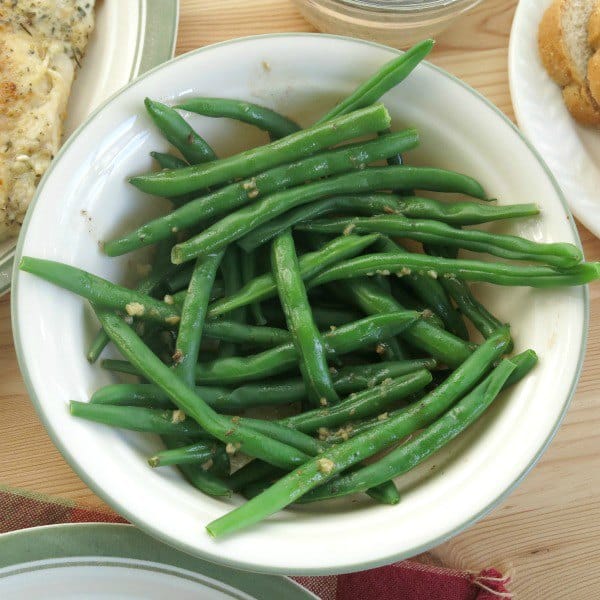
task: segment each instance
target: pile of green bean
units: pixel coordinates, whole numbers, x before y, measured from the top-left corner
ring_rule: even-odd
[[[306,129],[270,109],[233,99],[191,98],[174,108],[146,99],[148,115],[178,153],[151,153],[162,169],[129,179],[141,191],[171,199],[172,211],[104,244],[105,253],[115,257],[150,245],[155,249],[152,270],[131,290],[69,265],[24,256],[19,267],[88,299],[102,326],[87,355],[94,363],[110,340],[123,357],[102,361],[105,368],[139,377],[138,383],[116,383],[95,391],[89,402],[71,401],[71,414],[107,425],[161,435],[166,448],[148,459],[153,468],[175,464],[194,487],[215,497],[241,492],[249,501],[206,526],[214,537],[236,532],[291,504],[366,492],[377,502],[393,504],[401,500],[393,479],[420,463],[471,425],[503,389],[518,382],[536,365],[537,357],[531,349],[513,356],[509,327],[475,299],[467,281],[481,281],[499,285],[543,287],[583,285],[599,278],[600,264],[583,262],[582,251],[569,243],[541,243],[464,227],[501,220],[532,217],[540,212],[534,204],[497,205],[490,203],[482,186],[468,175],[435,168],[407,166],[401,156],[419,144],[419,133],[413,129],[390,133],[390,115],[377,99],[408,76],[433,46],[429,39],[391,61],[319,121]],[[189,125],[178,110],[248,122],[270,135],[267,145],[219,159],[206,141]],[[501,257],[501,262],[457,257],[462,249]],[[451,202],[417,196],[415,190],[461,195]],[[241,468],[230,460],[233,455],[249,458]]]

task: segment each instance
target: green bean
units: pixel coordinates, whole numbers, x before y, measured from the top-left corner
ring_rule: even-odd
[[[438,281],[425,274],[415,272],[404,276],[403,281],[428,308],[441,318],[445,328],[451,333],[464,340],[469,340],[467,328],[461,316],[452,304],[445,290]],[[388,237],[382,236],[377,242],[376,248],[382,252],[394,253],[400,255],[405,255],[409,252]]]
[[[206,494],[219,497],[231,495],[231,490],[227,482],[223,481],[217,474],[218,470],[214,468],[206,471],[200,464],[181,464],[177,467],[186,480],[193,486]],[[163,440],[168,449],[174,450],[186,444],[185,440],[165,436]],[[213,459],[215,464],[220,453],[217,453]]]
[[[340,399],[334,388],[327,362],[325,343],[313,319],[305,287],[303,283],[293,238],[290,231],[288,230],[274,238],[272,245],[272,270],[277,286],[280,300],[298,358],[300,371],[306,384],[309,399],[318,406],[338,403]]]
[[[493,334],[494,332],[504,324],[488,311],[473,295],[467,283],[454,277],[449,278],[443,277],[438,280],[449,296],[453,298],[461,312],[470,320],[478,331],[486,338]],[[428,246],[424,250],[429,254],[435,256],[444,256],[448,258],[456,258],[456,251],[450,251],[437,247],[432,248]]]
[[[205,323],[204,332],[204,336],[227,342],[238,343],[248,343],[255,346],[271,347],[287,343],[291,340],[291,336],[289,332],[285,330],[272,327],[267,327],[244,325],[228,321],[215,321]]]
[[[103,351],[110,341],[103,329],[99,329],[93,339],[89,346],[86,356],[87,360],[92,364],[96,362]]]
[[[209,144],[195,132],[185,120],[172,108],[156,101],[146,98],[144,102],[149,115],[168,141],[179,150],[188,162],[192,164],[202,163],[215,160],[216,156]]]
[[[173,169],[182,168],[188,166],[188,163],[180,158],[171,154],[153,151],[154,152],[150,152],[151,157],[154,158],[162,169]]]
[[[249,252],[245,252],[241,253],[241,266],[242,278],[244,286],[254,279],[256,277],[257,267],[257,257],[254,251]],[[250,312],[256,325],[265,325],[267,321],[264,315],[260,302],[252,302],[249,307]]]
[[[272,139],[278,139],[299,131],[301,127],[293,121],[272,110],[262,106],[247,102],[233,99],[219,98],[195,97],[175,106],[175,108],[184,110],[210,117],[224,117],[233,119],[253,125],[269,133]]]
[[[515,365],[515,370],[513,371],[504,385],[503,389],[515,384],[528,374],[538,362],[537,354],[532,350],[527,350],[510,358],[511,362]],[[331,443],[339,443],[346,440],[350,437],[356,436],[373,429],[377,428],[381,423],[381,419],[375,418],[352,424],[352,427],[348,427],[333,434],[325,437],[324,441]],[[402,409],[398,409],[388,413],[388,418],[393,418],[400,413]],[[510,349],[512,342],[506,346],[506,352]]]
[[[211,438],[193,419],[189,418],[180,410],[164,410],[148,408],[102,404],[96,404],[74,401],[70,401],[70,413],[74,416],[112,426],[136,431],[183,437],[190,437],[206,439]]]
[[[379,310],[379,306],[375,311],[367,307],[359,301],[357,301],[357,297],[364,297],[364,292],[360,289],[365,285],[370,286],[370,282],[366,278],[354,280],[353,285],[349,285],[344,282],[339,283],[335,286],[331,286],[331,292],[335,295],[342,299],[349,299],[352,301],[367,314],[377,314],[381,312],[389,312],[385,310]],[[398,342],[397,338],[390,338],[385,340],[381,340],[376,349],[377,352],[387,360],[405,360],[407,355]],[[379,287],[376,282],[370,292],[374,294]],[[383,289],[379,289],[380,294],[384,296],[390,296]],[[403,310],[403,308],[396,306],[394,310],[398,309]]]
[[[424,318],[402,332],[402,337],[415,346],[426,352],[441,362],[453,368],[459,366],[471,354],[471,348],[469,344],[461,339],[429,322],[427,318]],[[387,313],[404,309],[402,305],[392,296],[384,292],[375,282],[368,279],[354,278],[351,284],[341,288],[347,296],[359,305],[361,309],[370,314]]]
[[[242,276],[240,268],[240,252],[238,247],[234,245],[230,245],[225,250],[223,261],[221,265],[221,272],[223,279],[225,296],[230,296],[238,292],[243,284]],[[246,307],[242,307],[230,312],[229,318],[233,323],[246,324]],[[236,354],[236,350],[234,344],[230,342],[226,342],[220,345],[219,354],[222,357],[232,356]]]
[[[119,359],[103,359],[100,364],[103,369],[111,371],[125,374],[138,376],[142,376],[140,371],[134,367],[131,363],[125,360]]]
[[[191,389],[183,382],[147,348],[139,338],[118,316],[94,307],[104,328],[122,354],[148,379],[160,387],[183,412],[199,423],[201,427],[213,436],[227,444],[232,444],[242,452],[261,459],[280,467],[285,468],[302,463],[306,455],[287,445],[267,437],[243,426],[234,424],[228,419],[216,413]]]
[[[404,53],[388,62],[376,72],[374,76],[362,84],[351,94],[321,118],[318,122],[324,122],[355,109],[370,105],[375,102],[384,94],[405,79],[433,48],[434,41],[430,39],[421,42]]]
[[[83,297],[95,304],[123,312],[129,316],[150,320],[169,325],[175,325],[180,322],[179,308],[157,300],[145,294],[115,284],[78,268],[58,262],[30,257],[22,257],[19,268],[53,283]]]
[[[452,440],[474,422],[489,406],[503,388],[508,378],[516,367],[509,359],[505,359],[475,388],[439,419],[431,424],[415,438],[408,441],[385,456],[381,460],[345,475],[323,487],[315,490],[305,497],[303,501],[313,501],[360,492],[398,476],[415,467]]]
[[[429,371],[422,369],[395,379],[385,380],[377,386],[352,395],[342,403],[332,407],[316,409],[279,420],[280,423],[307,433],[323,427],[327,428],[341,425],[349,421],[354,421],[383,412],[386,408],[403,399],[421,390],[430,383],[433,379]]]
[[[194,386],[194,371],[198,358],[202,333],[209,300],[210,291],[213,286],[217,270],[223,258],[223,251],[215,254],[210,254],[197,260],[187,291],[184,303],[181,309],[181,318],[173,357],[175,373],[189,386]]]
[[[578,264],[583,258],[581,250],[571,243],[538,243],[520,237],[486,232],[477,230],[461,230],[433,220],[412,220],[399,215],[387,215],[383,217],[329,219],[300,225],[301,229],[326,233],[335,233],[356,230],[360,232],[374,232],[412,239],[429,244],[442,245],[482,252],[509,259],[540,262],[558,268],[569,268]],[[174,249],[180,247],[179,243]]]
[[[391,210],[395,210],[397,202],[390,194],[379,193],[362,195],[338,196],[301,206],[285,213],[279,217],[268,222],[252,231],[237,243],[247,252],[248,252],[269,241],[279,233],[299,223],[327,214],[341,212],[352,212],[369,216],[380,213],[387,213]]]
[[[283,373],[297,367],[297,356],[293,343],[289,343],[248,357],[236,357],[221,359],[206,363],[199,364],[196,370],[196,382],[201,383],[218,383],[223,386],[254,381]],[[358,348],[377,344],[381,338],[395,336],[417,320],[418,314],[411,311],[399,311],[394,313],[377,315],[340,327],[333,331],[327,333],[323,336],[328,357],[352,352]]]
[[[136,289],[139,293],[151,295],[161,289],[172,272],[179,269],[179,267],[174,267],[170,262],[168,255],[171,246],[170,242],[163,241],[157,249],[157,257],[150,273],[137,284]],[[95,363],[104,349],[110,341],[104,330],[100,328],[89,347],[86,357],[91,364]]]
[[[246,426],[251,429],[267,436],[272,439],[277,440],[292,447],[296,448],[310,456],[315,456],[324,450],[325,445],[321,442],[301,431],[286,426],[275,421],[269,421],[258,419],[233,417],[232,421]]]
[[[335,281],[378,273],[386,274],[393,273],[400,277],[414,270],[422,271],[432,276],[456,277],[471,281],[481,281],[500,285],[542,288],[584,285],[600,278],[600,262],[582,263],[568,270],[560,271],[544,266],[526,266],[462,259],[448,259],[411,253],[403,256],[387,253],[365,255],[345,261],[327,269],[310,281],[310,286],[316,286]]]
[[[230,157],[213,161],[205,165],[194,165],[182,169],[162,171],[129,178],[130,182],[142,191],[161,196],[175,196],[221,184],[233,179],[251,177],[268,169],[291,162],[347,140],[385,129],[390,126],[390,115],[382,104],[376,104],[339,117],[326,123],[315,125],[260,147],[245,151]]]
[[[216,444],[203,441],[193,443],[193,444],[160,451],[148,459],[149,465],[154,468],[156,467],[173,465],[177,464],[200,463],[205,463],[213,458],[216,450]]]
[[[150,408],[154,408],[173,409],[174,407],[168,396],[155,386],[150,384],[135,384],[120,383],[107,385],[97,390],[92,395],[90,399],[90,404],[103,404],[125,406],[136,406]],[[209,399],[204,395],[205,401],[210,404]]]
[[[219,216],[226,214],[259,198],[298,185],[303,185],[306,181],[339,174],[363,168],[367,164],[385,157],[399,150],[410,149],[418,144],[419,139],[416,130],[408,130],[369,141],[344,146],[265,171],[250,179],[230,184],[192,201],[168,214],[148,222],[123,237],[105,243],[104,250],[110,256],[120,255],[171,237],[174,231],[180,231]]]
[[[400,495],[393,481],[388,481],[367,490],[367,494],[372,498],[381,504],[395,505],[399,503],[401,499]]]
[[[463,226],[480,224],[499,220],[525,217],[539,215],[539,206],[533,204],[497,205],[482,204],[471,202],[443,202],[428,198],[405,196],[396,199],[397,204],[392,205],[395,212],[409,218],[420,219],[432,219],[456,226]]]
[[[324,270],[329,266],[361,252],[367,247],[378,239],[377,235],[371,236],[343,236],[335,239],[318,251],[306,254],[299,258],[300,271],[303,280],[307,280]],[[267,273],[248,283],[234,296],[216,301],[209,308],[208,317],[214,318],[242,306],[258,301],[264,300],[277,295],[277,287],[273,273]]]
[[[206,528],[212,537],[221,537],[256,523],[305,495],[312,489],[327,482],[336,475],[395,443],[411,432],[428,425],[450,408],[455,401],[473,388],[497,358],[501,356],[510,340],[507,330],[502,330],[487,340],[437,388],[422,399],[406,408],[395,418],[382,421],[381,426],[338,445],[331,446],[321,454],[280,479],[261,494],[229,513],[210,523]]]
[[[174,246],[170,257],[174,264],[183,263],[207,252],[215,252],[229,244],[240,239],[259,226],[298,206],[326,197],[343,194],[375,191],[392,187],[400,189],[416,187],[434,191],[460,192],[482,198],[484,194],[480,184],[468,176],[450,171],[421,167],[395,166],[397,167],[371,167],[357,172],[345,174],[275,193],[246,207],[240,209],[226,216],[197,235]]]

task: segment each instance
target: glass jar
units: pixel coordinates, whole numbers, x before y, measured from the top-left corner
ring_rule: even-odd
[[[294,0],[302,15],[320,31],[361,38],[400,48],[405,48],[425,38],[434,37],[449,26],[454,19],[480,2],[482,0]]]

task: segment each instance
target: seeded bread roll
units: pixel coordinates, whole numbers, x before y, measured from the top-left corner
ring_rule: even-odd
[[[566,106],[573,117],[581,124],[596,127],[600,126],[600,112],[586,85],[571,84],[563,88],[563,98]]]
[[[538,34],[538,43],[539,53],[544,66],[552,79],[563,88],[563,96],[566,106],[573,117],[579,122],[586,125],[600,126],[600,86],[600,57],[596,58],[593,50],[588,41],[590,20],[592,13],[599,9],[597,0],[555,0],[545,13],[540,23]],[[600,35],[600,14],[594,17],[593,28],[597,27]],[[593,91],[588,87],[593,79]]]

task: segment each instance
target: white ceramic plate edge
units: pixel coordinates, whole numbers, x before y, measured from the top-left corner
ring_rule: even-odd
[[[251,574],[225,567],[190,556],[163,544],[144,534],[131,525],[91,523],[58,524],[19,530],[0,535],[0,596],[2,592],[4,578],[14,575],[71,565],[80,566],[85,558],[85,564],[93,567],[111,563],[111,559],[119,559],[117,565],[125,567],[144,568],[150,571],[164,571],[169,574],[195,581],[200,585],[214,588],[225,593],[231,588],[250,595],[257,600],[270,600],[275,597],[297,600],[318,599],[313,594],[292,580],[279,576]]]

